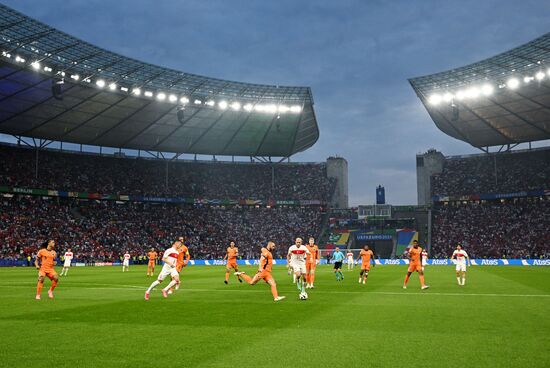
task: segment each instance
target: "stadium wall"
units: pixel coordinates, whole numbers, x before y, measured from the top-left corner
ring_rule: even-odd
[[[348,161],[341,157],[329,157],[327,160],[327,178],[336,178],[336,186],[335,190],[331,199],[330,206],[333,208],[338,208],[343,209],[349,207],[348,186]]]
[[[431,175],[442,173],[445,160],[445,157],[442,153],[435,150],[429,150],[425,153],[416,155],[417,188],[417,199],[418,205],[427,205],[431,204]]]

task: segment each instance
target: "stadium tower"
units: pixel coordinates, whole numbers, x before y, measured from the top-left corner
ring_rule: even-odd
[[[452,137],[464,141],[484,152],[480,154],[447,157],[433,149],[417,156],[418,205],[432,205],[432,246],[443,255],[450,254],[450,244],[466,240],[475,255],[486,257],[547,257],[547,220],[550,210],[550,147],[532,148],[532,142],[550,140],[550,32],[525,44],[485,60],[447,71],[410,79],[410,83],[436,125],[442,131]],[[533,223],[530,236],[509,232],[510,227],[527,228]],[[512,150],[522,143],[524,149]]]

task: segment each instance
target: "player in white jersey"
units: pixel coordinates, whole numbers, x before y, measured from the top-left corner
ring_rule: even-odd
[[[68,270],[71,266],[71,262],[73,258],[73,254],[70,247],[67,251],[64,255],[64,264],[60,274],[60,276],[67,276]]]
[[[306,268],[306,257],[310,252],[305,245],[302,244],[302,238],[296,238],[295,244],[290,247],[287,254],[287,263],[291,266],[296,277],[296,281],[298,289],[302,292],[305,292],[306,278],[307,273]]]
[[[421,252],[422,266],[422,271],[424,271],[427,264],[428,258],[428,253],[426,249],[423,249],[422,254]]]
[[[465,285],[466,271],[466,262],[467,260],[468,266],[472,266],[471,265],[470,259],[466,251],[463,250],[461,244],[457,244],[456,250],[452,253],[451,260],[455,262],[456,268],[456,274],[458,285],[463,286]]]
[[[352,252],[348,250],[347,254],[346,252],[347,264],[348,270],[353,270],[354,266],[354,256]]]
[[[162,259],[164,264],[158,276],[157,280],[154,281],[145,292],[145,300],[149,300],[149,295],[152,290],[164,280],[167,276],[171,276],[171,281],[166,287],[162,289],[162,293],[165,298],[168,296],[168,291],[173,287],[180,284],[179,274],[177,270],[177,262],[179,251],[183,245],[181,241],[178,240],[173,243],[171,247],[166,250],[163,254]]]
[[[131,256],[127,250],[123,256],[123,260],[122,269],[123,272],[128,271],[129,271],[129,263]]]

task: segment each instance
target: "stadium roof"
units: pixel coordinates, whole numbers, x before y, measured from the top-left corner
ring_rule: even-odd
[[[242,83],[200,76],[146,63],[105,50],[75,38],[0,4],[0,133],[90,145],[168,152],[247,156],[269,156],[286,157],[309,148],[317,141],[319,134],[310,88]]]
[[[462,67],[430,75],[409,79],[410,83],[438,128],[447,134],[479,148],[501,145],[513,145],[525,142],[550,139],[550,32],[521,46],[487,59]]]

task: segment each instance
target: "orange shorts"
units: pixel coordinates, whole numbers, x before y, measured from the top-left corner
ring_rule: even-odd
[[[39,272],[39,277],[47,277],[51,280],[53,280],[54,277],[58,276],[57,272],[55,270],[51,269],[45,269],[47,270],[40,269]]]
[[[309,273],[311,271],[315,271],[317,265],[315,264],[317,263],[314,263],[306,262],[306,273]]]
[[[237,262],[235,261],[228,261],[226,265],[226,268],[229,269],[231,268],[236,269],[238,268]]]
[[[408,270],[408,272],[412,272],[417,271],[417,272],[422,270],[422,267],[420,263],[410,263]]]
[[[155,261],[153,260],[149,260],[148,265],[150,267],[154,267],[155,265]]]
[[[259,277],[265,281],[266,282],[270,282],[268,281],[273,280],[273,278],[271,274],[271,272],[267,271],[263,270],[265,271],[261,271]]]
[[[176,266],[176,270],[179,274],[184,266],[183,264],[177,264]]]
[[[370,267],[371,267],[370,263],[366,264],[362,264],[361,266],[361,270],[363,270],[370,271]]]

